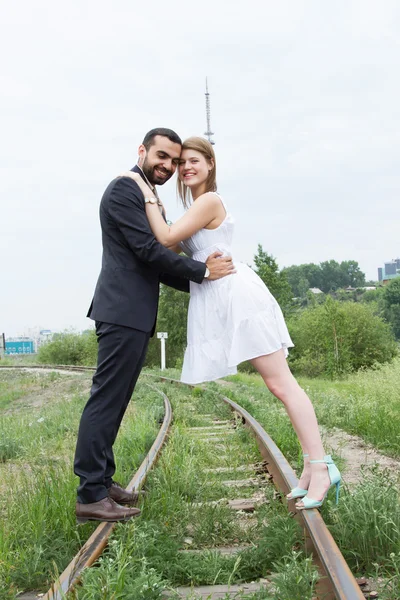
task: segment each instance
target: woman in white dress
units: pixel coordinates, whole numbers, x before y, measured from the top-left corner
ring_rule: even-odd
[[[314,508],[321,505],[330,486],[335,484],[338,494],[340,482],[340,473],[330,457],[325,455],[314,410],[311,401],[292,375],[286,360],[288,349],[293,346],[279,305],[257,274],[245,264],[235,262],[236,273],[216,281],[190,282],[190,294],[187,342],[181,380],[189,384],[211,381],[236,372],[237,365],[248,359],[262,377],[269,390],[284,404],[303,449],[304,467],[297,487],[291,491],[288,498],[298,498],[297,509]],[[210,253],[217,251],[230,256],[234,222],[222,198],[216,191],[216,161],[212,145],[204,138],[192,137],[183,143],[178,170],[178,191],[187,210],[183,217],[171,226],[164,220],[153,192],[138,174],[130,172],[123,174],[136,180],[145,197],[146,213],[155,237],[161,244],[178,252],[183,251],[197,261],[205,261]]]

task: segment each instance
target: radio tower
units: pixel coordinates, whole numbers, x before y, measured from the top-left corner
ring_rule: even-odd
[[[206,114],[207,126],[207,130],[205,133],[209,142],[213,145],[216,143],[213,141],[211,136],[215,134],[211,131],[210,118],[210,99],[209,97],[210,95],[208,91],[208,82],[206,77],[206,90],[205,94],[206,100]]]

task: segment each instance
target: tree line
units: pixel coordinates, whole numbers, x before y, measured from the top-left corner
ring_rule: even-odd
[[[281,305],[295,346],[289,353],[289,363],[294,372],[309,376],[324,376],[335,377],[389,361],[399,352],[396,340],[400,340],[400,276],[388,285],[371,291],[360,290],[365,284],[365,276],[356,261],[326,261],[317,265],[312,263],[280,269],[275,259],[259,245],[254,260],[254,269]],[[181,368],[186,342],[187,313],[190,295],[165,286],[161,286],[156,331],[168,331],[167,352],[167,366]],[[80,336],[69,331],[55,336],[53,341],[40,348],[38,359],[45,363],[95,364],[97,349],[95,332],[89,330]],[[160,366],[160,343],[156,336],[150,340],[146,362],[146,366]],[[310,286],[318,288],[325,293],[316,295],[309,291]],[[349,293],[343,290],[349,286],[357,290]],[[240,369],[251,369],[248,364],[243,364]]]
[[[289,360],[291,367],[296,373],[311,376],[338,376],[389,361],[398,353],[398,346],[394,338],[400,339],[400,277],[389,284],[374,291],[367,291],[360,289],[366,283],[364,274],[361,270],[357,261],[325,261],[319,265],[309,264],[290,267],[280,270],[276,259],[259,245],[254,260],[254,269],[276,298],[283,310],[295,347],[290,351]],[[161,290],[157,331],[168,331],[167,365],[181,367],[186,343],[187,310],[189,301],[189,295],[164,286]],[[160,364],[160,343],[154,338],[150,343],[147,361],[148,366]],[[310,291],[308,287],[317,287],[324,293],[316,295]],[[243,364],[240,369],[251,370],[249,364]],[[356,291],[350,293],[342,289],[350,287]]]
[[[291,288],[294,297],[303,297],[310,288],[319,288],[322,292],[327,293],[343,288],[351,287],[358,288],[366,285],[365,275],[361,270],[358,262],[353,260],[343,261],[340,263],[334,260],[322,262],[318,264],[311,263],[291,266],[282,269],[282,273],[286,278]],[[259,245],[259,253],[261,247]]]

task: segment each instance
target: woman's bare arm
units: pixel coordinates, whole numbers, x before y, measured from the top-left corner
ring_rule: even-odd
[[[195,233],[208,225],[213,221],[221,217],[221,201],[215,193],[209,192],[200,196],[196,200],[182,217],[172,225],[168,225],[165,221],[160,212],[158,204],[146,203],[146,214],[153,232],[157,240],[163,245],[176,251],[178,243],[190,237]],[[123,175],[132,177],[137,183],[146,197],[155,197],[152,191],[138,174],[130,172]]]
[[[174,246],[179,242],[191,237],[195,233],[208,225],[220,215],[221,206],[221,202],[217,196],[213,193],[206,193],[199,197],[182,217],[172,225],[168,225],[164,220],[161,215],[156,204],[146,204],[146,213],[152,230],[157,240],[163,245],[169,248]]]

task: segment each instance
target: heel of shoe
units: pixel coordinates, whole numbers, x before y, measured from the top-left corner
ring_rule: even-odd
[[[341,482],[340,480],[335,484],[336,486],[336,505],[338,505],[339,497],[339,495]]]
[[[89,521],[89,519],[84,517],[77,517],[76,520],[76,524],[78,525],[83,524]]]
[[[333,462],[329,464],[328,465],[328,473],[330,478],[331,486],[335,485],[336,489],[336,495],[335,497],[336,501],[336,505],[338,504],[339,496],[341,481],[341,475],[339,470]]]

